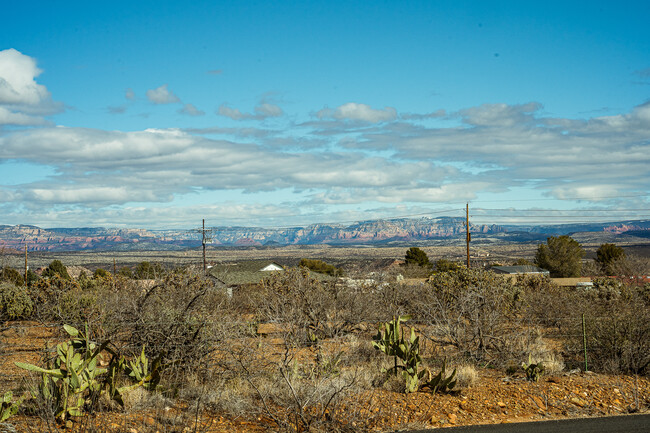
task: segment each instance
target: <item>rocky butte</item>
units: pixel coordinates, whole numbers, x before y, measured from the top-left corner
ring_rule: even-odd
[[[239,227],[215,227],[212,232],[213,246],[309,245],[321,244],[340,245],[364,244],[375,245],[397,242],[408,242],[432,240],[451,240],[464,242],[465,219],[458,217],[424,217],[415,219],[408,218],[362,221],[349,225],[327,224],[315,224],[302,227],[279,228]],[[190,230],[157,230],[105,228],[57,228],[45,229],[29,225],[0,225],[0,250],[6,253],[10,250],[23,251],[26,244],[29,251],[69,251],[90,249],[105,250],[177,250],[197,247],[200,243],[199,234]],[[610,223],[568,224],[560,225],[516,226],[484,225],[470,224],[471,232],[476,236],[502,237],[502,241],[515,242],[545,240],[546,236],[582,232],[593,232],[621,234],[635,234],[646,238],[650,233],[650,220]]]

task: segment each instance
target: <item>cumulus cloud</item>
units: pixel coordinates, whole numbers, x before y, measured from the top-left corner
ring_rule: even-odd
[[[36,125],[45,123],[44,119],[34,116],[41,116],[53,114],[62,111],[63,107],[61,103],[52,101],[50,93],[45,86],[38,84],[35,79],[43,72],[36,65],[35,59],[25,55],[14,49],[0,50],[0,110],[0,124],[25,125]]]
[[[316,116],[321,119],[333,118],[339,120],[345,120],[366,122],[373,123],[385,122],[395,120],[397,116],[397,110],[391,107],[386,107],[383,109],[374,109],[365,104],[350,102],[340,106],[335,109],[326,108],[322,109],[316,113]]]
[[[168,84],[164,84],[156,89],[150,89],[146,91],[146,95],[149,101],[153,103],[158,105],[163,104],[168,104],[177,103],[181,101],[173,92],[168,89]]]
[[[31,116],[26,114],[13,112],[1,106],[0,107],[0,125],[10,125],[29,126],[44,125],[50,123],[41,117],[35,116]]]
[[[377,188],[428,186],[437,187],[448,172],[427,162],[397,162],[378,157],[369,158],[357,153],[309,152],[283,152],[266,148],[256,144],[206,139],[176,130],[150,130],[135,132],[120,132],[58,127],[11,134],[0,138],[0,160],[23,160],[55,167],[58,174],[45,183],[18,185],[15,191],[29,201],[87,205],[99,202],[121,204],[133,201],[165,202],[170,196],[189,193],[197,188],[208,190],[243,190],[251,193],[289,188],[298,190],[337,187],[363,190]]]
[[[200,116],[205,115],[204,111],[200,110],[190,103],[186,103],[183,108],[179,110],[179,113],[184,114],[186,114],[192,116]]]
[[[125,98],[128,100],[135,100],[136,97],[134,92],[133,89],[129,88],[128,87],[125,91]]]

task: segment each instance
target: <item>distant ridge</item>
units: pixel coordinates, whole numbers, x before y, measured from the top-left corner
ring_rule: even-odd
[[[292,245],[316,245],[320,244],[339,245],[379,245],[437,240],[453,242],[464,242],[465,219],[457,217],[424,217],[415,219],[407,218],[361,221],[349,225],[335,224],[314,224],[302,227],[282,228],[236,227],[216,227],[213,233],[213,246],[236,247],[254,247]],[[0,249],[22,251],[26,243],[29,251],[123,250],[179,250],[197,247],[201,244],[197,234],[184,230],[161,230],[102,228],[57,228],[45,229],[30,225],[0,225]],[[650,220],[603,223],[567,224],[555,225],[485,225],[471,224],[471,231],[475,241],[504,242],[539,242],[549,236],[585,232],[598,232],[612,236],[634,236],[638,238],[650,238]]]

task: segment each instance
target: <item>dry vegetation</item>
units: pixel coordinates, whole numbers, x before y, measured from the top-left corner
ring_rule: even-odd
[[[647,377],[650,372],[650,287],[626,286],[613,280],[602,280],[590,291],[558,288],[545,278],[527,278],[515,281],[479,270],[438,273],[425,281],[406,284],[395,278],[400,269],[381,272],[363,266],[348,267],[348,276],[365,278],[363,284],[350,285],[314,279],[305,270],[291,269],[257,284],[228,291],[189,267],[178,267],[150,283],[104,272],[68,280],[57,276],[34,283],[27,290],[4,282],[2,289],[2,339],[0,343],[0,368],[5,378],[0,391],[13,390],[13,402],[21,395],[32,395],[20,405],[19,414],[9,420],[27,431],[59,431],[67,427],[83,431],[109,432],[254,431],[384,431],[402,427],[438,426],[442,424],[497,422],[505,414],[521,417],[535,415],[570,416],[576,408],[587,408],[591,415],[646,410],[650,402]],[[17,369],[14,360],[43,365],[54,356],[51,349],[68,337],[59,331],[64,323],[86,328],[92,341],[108,343],[99,365],[107,365],[113,353],[132,361],[144,350],[148,361],[160,360],[160,382],[146,390],[142,385],[123,393],[123,406],[113,402],[105,391],[83,397],[82,416],[56,417],[51,399],[37,389],[42,376]],[[397,361],[371,346],[378,325],[407,314],[404,331],[419,336],[419,391],[408,394],[404,376],[391,374]],[[584,367],[582,313],[585,317],[589,370],[616,375],[618,395],[610,387],[593,382],[593,377],[566,373]],[[437,394],[425,383],[445,365],[456,372],[457,385],[446,394]],[[359,250],[336,251],[340,264],[360,254],[369,260],[398,252]],[[543,366],[542,384],[526,382],[522,361]],[[554,388],[566,387],[568,394],[591,381],[592,400],[580,393],[573,402]],[[124,372],[115,379],[121,387],[132,383]],[[283,249],[274,251],[276,258],[284,255]],[[375,271],[371,280],[367,278],[369,270]]]

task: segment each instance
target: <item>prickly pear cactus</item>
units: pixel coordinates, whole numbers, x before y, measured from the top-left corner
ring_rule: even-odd
[[[528,380],[531,381],[537,382],[545,370],[543,363],[539,362],[540,363],[532,363],[532,357],[529,353],[529,358],[528,363],[522,362],[522,368],[525,372]]]

